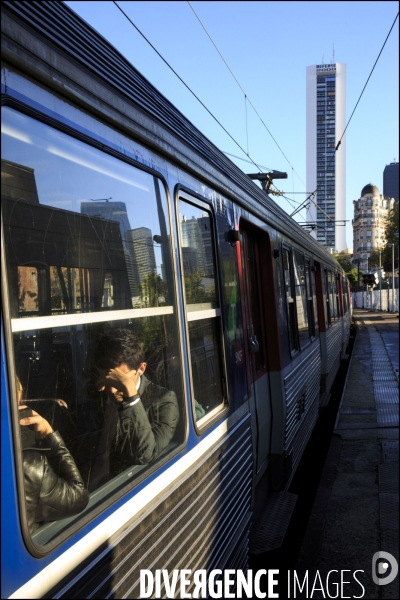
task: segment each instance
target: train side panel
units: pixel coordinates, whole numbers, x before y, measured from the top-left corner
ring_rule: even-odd
[[[4,2],[2,49],[3,136],[2,155],[3,232],[2,427],[2,597],[138,597],[140,569],[247,569],[250,527],[270,493],[288,489],[318,416],[322,396],[330,391],[348,335],[350,311],[339,307],[336,262],[199,132],[121,56],[62,3]],[[92,491],[88,507],[79,515],[43,524],[31,532],[26,518],[16,386],[22,380],[26,401],[60,428],[88,486],[99,449],[105,404],[93,382],[92,348],[108,330],[122,327],[140,336],[147,350],[150,377],[176,396],[180,420],[166,447],[151,464],[113,463],[113,477]]]

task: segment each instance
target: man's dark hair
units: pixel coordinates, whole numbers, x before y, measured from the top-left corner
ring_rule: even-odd
[[[119,328],[110,330],[100,335],[99,341],[94,354],[94,366],[100,369],[105,370],[116,367],[122,363],[126,363],[130,369],[137,369],[142,362],[145,362],[144,357],[143,349],[136,336],[130,330]]]

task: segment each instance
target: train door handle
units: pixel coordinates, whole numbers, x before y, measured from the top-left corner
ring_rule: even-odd
[[[259,350],[259,343],[255,335],[249,338],[249,345],[250,353],[254,354],[258,352]]]

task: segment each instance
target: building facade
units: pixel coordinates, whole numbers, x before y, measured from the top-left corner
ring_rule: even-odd
[[[131,227],[127,213],[126,204],[123,202],[103,200],[105,201],[81,201],[81,213],[90,216],[118,222],[121,235],[122,245],[123,245],[129,283],[132,297],[136,295],[137,279],[134,272],[132,251],[130,241],[127,234]]]
[[[340,252],[346,248],[346,137],[342,140],[337,152],[334,150],[345,129],[346,123],[346,64],[332,63],[307,66],[306,95],[306,132],[307,192],[317,191],[307,210],[307,222],[312,229],[311,235],[327,248]]]
[[[353,201],[354,207],[354,217],[352,221],[353,231],[353,264],[359,264],[361,270],[368,271],[368,258],[373,250],[377,250],[384,247],[385,243],[385,230],[386,218],[389,211],[394,205],[394,199],[380,195],[379,190],[374,184],[368,184],[362,189],[360,199]]]
[[[129,243],[132,257],[133,269],[136,286],[136,295],[139,295],[138,285],[143,285],[144,280],[150,273],[157,274],[156,259],[155,260],[154,244],[152,232],[148,227],[141,227],[127,231],[126,238]]]
[[[397,201],[399,200],[399,162],[393,162],[388,165],[386,165],[383,174],[383,195],[388,197],[393,198]]]
[[[204,277],[206,274],[206,258],[204,248],[202,233],[198,219],[194,217],[189,219],[184,215],[181,222],[181,237],[182,249],[187,249],[191,248],[193,252],[189,250],[183,250],[184,252],[185,260],[189,261],[188,266],[190,272],[199,271],[200,275]]]

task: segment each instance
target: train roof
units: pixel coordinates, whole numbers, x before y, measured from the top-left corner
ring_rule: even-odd
[[[326,262],[333,262],[340,267],[328,251],[301,228],[294,220],[203,134],[169,101],[120,53],[103,37],[63,2],[51,0],[38,1],[4,0],[1,8],[12,17],[22,21],[53,46],[115,91],[127,99],[164,128],[169,130],[204,161],[214,167],[214,172],[220,173],[224,194],[231,188],[231,196],[236,197],[233,190],[238,188],[253,199],[253,203],[267,210],[273,218],[274,225],[294,237],[295,241],[308,247],[314,254],[318,255]]]

